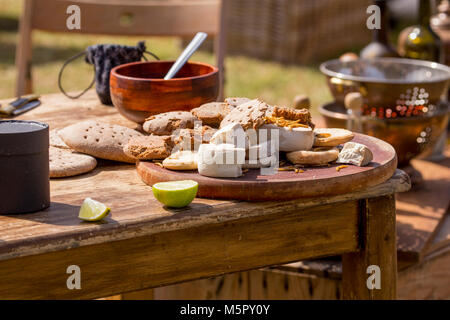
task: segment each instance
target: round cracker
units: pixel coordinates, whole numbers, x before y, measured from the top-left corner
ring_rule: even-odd
[[[321,148],[315,148],[310,151],[296,151],[287,153],[286,155],[289,161],[295,164],[310,165],[324,165],[337,159],[339,154],[339,149],[334,147],[330,148],[325,148],[319,147]]]
[[[191,113],[200,120],[202,121],[203,125],[214,127],[219,127],[221,122],[230,111],[234,108],[226,103],[216,102],[211,102],[202,105],[198,107],[191,110]]]
[[[75,153],[68,150],[54,147],[49,147],[49,156],[50,178],[57,178],[74,176],[89,172],[93,170],[96,166],[97,162],[95,158],[91,156],[79,153]]]
[[[54,129],[49,132],[49,140],[50,146],[58,148],[66,149],[70,149],[70,148],[61,138],[58,134],[58,130]]]
[[[175,130],[184,128],[193,129],[194,127],[194,123],[199,120],[190,112],[184,111],[174,111],[170,112],[162,113],[153,115],[146,119],[142,127],[145,132],[155,135],[171,135]]]
[[[354,136],[353,132],[345,129],[333,128],[318,128],[314,130],[315,136],[314,147],[334,147],[352,140]]]

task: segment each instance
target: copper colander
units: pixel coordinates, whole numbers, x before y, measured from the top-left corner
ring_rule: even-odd
[[[444,65],[428,61],[397,58],[376,58],[368,60],[361,59],[350,61],[331,60],[321,64],[320,69],[327,77],[327,83],[337,103],[343,106],[345,95],[350,92],[360,92],[364,99],[363,115],[381,118],[394,118],[419,116],[436,113],[436,107],[441,100],[446,100],[450,76],[450,68]]]

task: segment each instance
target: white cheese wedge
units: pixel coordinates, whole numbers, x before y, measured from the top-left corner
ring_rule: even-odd
[[[269,157],[276,153],[275,146],[274,144],[273,146],[271,140],[269,140],[255,145],[250,145],[248,149],[246,151],[246,159],[257,159]]]
[[[370,163],[373,159],[373,155],[369,148],[365,145],[353,142],[348,142],[344,144],[343,148],[340,152],[336,161],[336,163],[340,163],[351,164],[359,166],[365,166]]]
[[[268,131],[267,135],[269,140],[271,137],[270,130],[278,130],[279,134],[279,151],[291,152],[292,151],[310,150],[312,148],[314,141],[314,133],[311,127],[306,128],[302,127],[294,128],[282,127],[272,124],[265,124],[259,128],[259,130],[264,129]],[[261,134],[258,135],[261,137]]]
[[[254,169],[265,168],[270,167],[273,163],[273,166],[276,162],[278,158],[274,155],[270,155],[272,156],[256,159],[258,160],[246,160],[244,165],[243,163],[242,168],[245,169]]]
[[[242,166],[245,162],[245,148],[237,148],[233,145],[229,144],[221,144],[217,145],[211,144],[201,144],[198,153],[198,172],[202,175],[212,177],[238,177],[242,175]]]
[[[248,138],[244,130],[240,124],[235,123],[231,123],[218,130],[211,138],[209,142],[211,144],[219,145],[220,144],[231,144],[236,147],[243,148],[247,149],[249,144],[248,142]]]
[[[198,166],[198,156],[197,152],[191,151],[178,151],[173,153],[167,158],[162,162],[163,167],[172,170],[196,170]]]

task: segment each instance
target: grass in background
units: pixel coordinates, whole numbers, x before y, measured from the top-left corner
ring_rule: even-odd
[[[259,97],[272,104],[291,105],[293,98],[298,94],[306,94],[311,98],[314,114],[319,105],[332,100],[331,96],[326,86],[324,78],[319,71],[317,66],[299,66],[287,65],[240,56],[231,56],[226,59],[226,77],[225,92],[227,96],[246,96],[251,98]],[[74,34],[58,34],[36,31],[33,34],[33,79],[34,91],[39,94],[59,92],[57,81],[58,73],[64,61],[75,54],[84,50],[87,46],[100,43],[115,43],[129,45],[134,45],[140,40],[146,40],[147,49],[155,53],[162,59],[175,59],[181,51],[180,41],[175,38],[159,38],[94,36]],[[0,84],[0,99],[11,98],[14,94],[16,73],[14,59],[18,33],[18,21],[21,9],[21,1],[13,0],[0,0],[0,70],[2,77]],[[93,77],[93,67],[86,64],[81,58],[68,66],[65,71],[63,81],[63,87],[68,91],[81,90],[88,86]],[[192,59],[208,63],[214,63],[214,55],[204,51],[195,53]]]

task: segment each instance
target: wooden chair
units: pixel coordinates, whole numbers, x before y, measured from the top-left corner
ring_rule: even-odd
[[[223,76],[225,49],[224,11],[220,0],[201,1],[197,0],[137,1],[118,0],[114,1],[96,0],[24,0],[24,5],[20,22],[19,39],[16,52],[16,65],[18,72],[16,87],[17,96],[32,92],[31,58],[32,54],[32,31],[35,29],[56,32],[115,35],[176,36],[192,36],[197,32],[202,31],[215,36],[215,48],[216,62],[221,74],[221,82],[219,98],[223,98]],[[66,11],[70,5],[79,5],[81,13],[81,30],[67,30],[66,21],[69,15]]]

